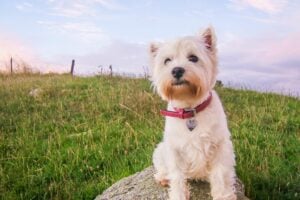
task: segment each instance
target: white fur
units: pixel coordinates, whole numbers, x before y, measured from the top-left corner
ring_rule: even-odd
[[[193,107],[203,102],[209,96],[209,92],[212,91],[212,100],[208,107],[204,110],[196,115],[197,125],[193,131],[189,131],[186,125],[186,119],[182,119],[171,117],[166,117],[163,141],[156,148],[153,155],[153,162],[156,170],[155,179],[159,182],[169,180],[169,198],[172,200],[184,200],[189,199],[189,191],[186,183],[187,179],[201,179],[209,181],[211,185],[211,194],[214,200],[235,200],[236,196],[234,187],[235,181],[235,157],[225,114],[219,98],[216,92],[212,89],[214,85],[217,71],[216,67],[216,51],[215,46],[209,52],[205,48],[205,41],[198,36],[193,38],[186,38],[180,39],[174,42],[163,44],[156,48],[151,47],[153,68],[153,83],[161,97],[168,101],[168,110],[174,110],[174,107],[180,108]],[[197,73],[200,79],[205,81],[200,86],[204,88],[201,97],[193,100],[187,100],[167,99],[160,89],[166,80],[172,79],[170,72],[173,67],[178,65],[182,66],[186,69],[187,73]],[[185,53],[191,51],[202,60],[195,64],[187,62]],[[162,61],[166,55],[171,56],[174,63],[169,66],[163,66]],[[215,45],[215,37],[211,28],[209,30],[214,40],[212,45]],[[183,44],[184,48],[178,44],[184,42],[187,44]],[[198,47],[190,47],[191,44]]]

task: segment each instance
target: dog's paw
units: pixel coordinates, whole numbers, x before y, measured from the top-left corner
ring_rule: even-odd
[[[170,196],[168,200],[189,200],[189,196],[186,196],[186,194],[181,194],[183,195],[176,195],[178,196],[170,195]]]
[[[185,196],[186,200],[189,200],[190,198],[190,191],[188,190],[185,191]]]
[[[165,175],[159,173],[155,173],[157,174],[154,174],[154,178],[156,182],[157,183],[164,187],[170,186],[169,185],[169,181],[166,177]]]
[[[184,195],[181,196],[177,197],[179,196],[175,197],[171,197],[167,200],[189,200],[189,197],[187,197]]]
[[[169,180],[168,179],[165,179],[158,181],[159,184],[164,187],[168,187],[169,185]]]
[[[220,196],[222,197],[213,198],[213,200],[237,200],[237,198],[236,194],[230,194],[232,195]]]
[[[173,191],[169,192],[169,200],[189,200],[190,198],[190,193],[187,187],[184,190],[180,191]]]

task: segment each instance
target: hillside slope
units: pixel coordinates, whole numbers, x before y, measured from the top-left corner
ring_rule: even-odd
[[[20,75],[11,77],[0,75],[0,199],[92,199],[113,183],[118,180],[150,165],[152,153],[155,146],[162,137],[163,119],[159,114],[159,109],[166,105],[151,90],[149,81],[141,79],[133,79],[114,77],[73,78],[65,75],[25,76]],[[272,94],[268,94],[224,88],[217,88],[224,105],[228,118],[237,157],[237,174],[245,184],[247,196],[253,199],[300,199],[300,170],[299,166],[300,160],[300,101],[294,98]]]

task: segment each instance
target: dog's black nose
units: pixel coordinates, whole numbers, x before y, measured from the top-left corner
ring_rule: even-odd
[[[185,69],[181,67],[176,67],[172,69],[172,74],[174,78],[179,79],[182,77],[185,71]]]

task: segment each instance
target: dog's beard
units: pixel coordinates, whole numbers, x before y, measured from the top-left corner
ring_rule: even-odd
[[[193,74],[187,74],[180,80],[172,80],[174,79],[166,80],[163,84],[163,86],[161,91],[166,100],[181,100],[183,101],[197,99],[202,95],[206,87],[205,86],[202,81],[198,77]]]

